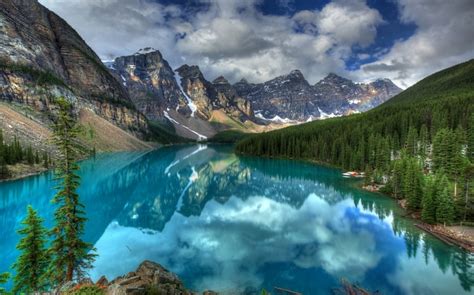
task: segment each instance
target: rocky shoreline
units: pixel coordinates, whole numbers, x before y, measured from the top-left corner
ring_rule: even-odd
[[[77,283],[66,283],[60,289],[52,294],[95,294],[118,295],[136,295],[149,294],[172,295],[218,295],[213,291],[195,292],[187,289],[177,275],[171,272],[159,264],[151,261],[145,260],[139,265],[137,269],[123,276],[118,277],[109,282],[106,277],[103,276],[94,284],[91,279],[85,279]]]
[[[171,272],[159,264],[151,261],[145,260],[139,265],[137,269],[123,276],[118,277],[109,282],[104,275],[95,283],[90,279],[85,279],[77,283],[67,283],[51,294],[82,295],[84,294],[91,295],[153,295],[157,294],[162,295],[216,295],[221,294],[211,290],[206,290],[202,292],[198,292],[187,289],[177,275]],[[341,279],[340,286],[333,289],[333,294],[350,295],[356,294],[365,295],[378,294],[378,291],[371,292],[363,288],[344,279]],[[286,289],[274,287],[275,294],[303,295],[301,293]],[[247,295],[272,294],[265,290],[251,289],[242,293]],[[226,292],[225,294],[242,294],[240,293],[230,293]]]
[[[8,178],[2,179],[0,179],[0,183],[5,182],[17,180],[21,179],[40,174],[49,170],[40,164],[36,165],[29,165],[21,163],[22,164],[10,165],[6,166],[11,174]]]

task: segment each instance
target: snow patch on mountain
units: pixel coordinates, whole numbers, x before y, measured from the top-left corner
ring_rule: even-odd
[[[194,117],[197,107],[191,99],[184,90],[181,84],[181,78],[177,72],[175,70],[174,74],[177,84],[180,90],[185,97],[188,103],[187,104],[191,111],[191,116]]]
[[[339,117],[342,115],[331,113],[330,114],[326,113],[323,111],[318,107],[318,110],[320,114],[320,119],[324,119],[331,118]]]
[[[122,82],[125,87],[127,86],[126,79],[123,75],[120,75],[123,82]]]
[[[265,117],[260,113],[255,112],[255,117],[259,118],[263,120],[275,122],[284,123],[296,123],[297,121],[289,119],[290,118],[281,118],[281,117],[277,115],[272,118],[267,118]]]
[[[164,111],[163,113],[166,118],[173,123],[180,126],[197,135],[198,137],[198,141],[206,140],[207,138],[207,137],[193,130],[187,126],[184,125],[180,123],[171,117],[167,111]]]

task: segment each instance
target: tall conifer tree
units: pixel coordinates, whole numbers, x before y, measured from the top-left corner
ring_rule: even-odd
[[[57,163],[56,180],[60,183],[57,187],[58,191],[52,201],[58,206],[54,215],[55,221],[55,225],[51,232],[53,239],[50,250],[52,257],[48,272],[49,279],[55,284],[59,284],[79,278],[83,276],[86,269],[91,268],[95,256],[92,245],[82,240],[86,220],[83,206],[76,191],[79,185],[80,177],[76,174],[80,167],[75,163],[76,159],[75,143],[78,131],[76,124],[70,114],[70,105],[65,99],[61,98],[57,102],[59,109],[58,117],[54,125],[54,141],[60,153]]]
[[[467,131],[467,156],[471,162],[472,163],[474,163],[474,113],[471,112],[469,119]]]
[[[454,201],[450,190],[448,178],[444,175],[442,175],[438,185],[439,191],[437,195],[437,199],[436,218],[437,222],[447,224],[451,223],[453,221],[455,213]]]
[[[412,125],[409,129],[407,137],[406,146],[406,150],[408,154],[408,155],[413,156],[417,154],[417,130]]]
[[[21,223],[25,226],[17,232],[24,237],[18,242],[17,248],[21,254],[13,266],[16,272],[14,279],[14,283],[13,294],[25,293],[28,294],[43,291],[46,284],[44,276],[48,265],[48,259],[47,252],[45,247],[46,243],[46,238],[47,230],[42,226],[43,219],[39,217],[36,211],[30,206],[28,206],[26,218]]]
[[[420,165],[415,158],[409,158],[407,164],[406,170],[403,181],[404,185],[404,195],[407,200],[407,205],[409,209],[414,210],[421,208],[423,180],[423,176]]]
[[[424,192],[423,190],[422,209],[421,216],[423,220],[428,223],[436,223],[436,195],[437,193],[436,188],[436,184],[435,180],[432,176],[428,176],[425,181]]]

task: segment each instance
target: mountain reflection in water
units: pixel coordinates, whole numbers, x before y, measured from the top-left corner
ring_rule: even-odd
[[[239,157],[232,153],[231,147],[197,145],[163,148],[155,151],[105,154],[81,163],[82,184],[79,191],[85,203],[89,219],[86,230],[86,239],[95,243],[99,256],[90,275],[95,279],[104,274],[110,278],[129,272],[145,259],[156,261],[180,275],[188,287],[197,290],[211,289],[227,293],[248,293],[263,288],[272,289],[274,285],[308,294],[325,294],[338,285],[341,278],[346,278],[371,290],[379,290],[383,294],[469,294],[474,283],[473,256],[456,248],[447,245],[415,228],[410,220],[401,217],[402,213],[393,200],[356,189],[355,181],[342,178],[339,170],[293,161]],[[23,217],[26,205],[32,203],[46,219],[50,227],[53,208],[49,201],[54,192],[51,187],[51,173],[17,181],[0,184],[0,222],[5,239],[0,242],[0,251],[7,256],[0,263],[0,271],[7,270],[18,254],[14,248],[18,238],[14,233]]]

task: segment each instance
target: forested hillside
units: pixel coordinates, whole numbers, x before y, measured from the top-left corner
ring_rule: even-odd
[[[328,163],[347,169],[367,172],[367,182],[384,183],[383,189],[399,198],[406,198],[408,208],[421,212],[427,222],[450,222],[457,219],[474,219],[473,205],[474,121],[474,60],[470,60],[427,77],[382,105],[366,113],[304,124],[246,138],[237,144],[236,149],[237,153],[274,157],[302,158]]]
[[[25,147],[24,148],[16,138],[10,144],[4,143],[3,132],[0,128],[0,180],[8,178],[12,176],[10,171],[7,165],[14,165],[19,163],[23,163],[31,166],[38,165],[43,165],[44,168],[48,168],[51,163],[51,159],[49,154],[45,152],[41,152],[41,154],[38,150],[34,150],[31,146]]]

